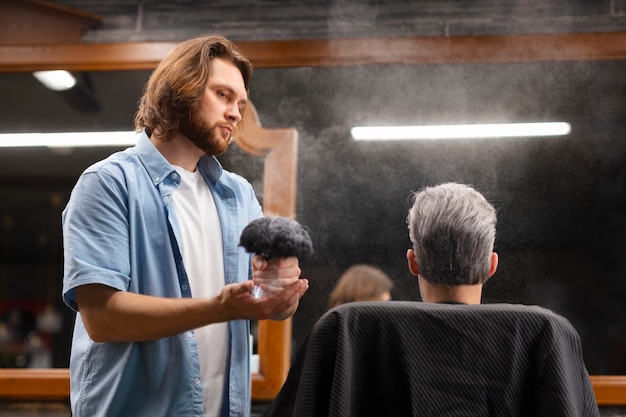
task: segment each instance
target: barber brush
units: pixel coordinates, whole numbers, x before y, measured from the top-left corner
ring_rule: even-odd
[[[254,253],[263,257],[268,261],[275,258],[296,257],[301,260],[310,256],[313,252],[313,246],[309,233],[297,221],[281,216],[268,216],[252,220],[243,230],[240,239],[239,247],[240,245],[249,253]],[[260,288],[255,287],[252,294],[258,299],[262,294]]]

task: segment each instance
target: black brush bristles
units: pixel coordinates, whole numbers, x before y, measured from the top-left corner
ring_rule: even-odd
[[[297,221],[281,216],[268,216],[253,220],[247,225],[242,232],[239,245],[243,247],[247,252],[261,255],[268,260],[278,258],[295,256],[301,260],[310,256],[313,252],[313,245],[309,234]]]

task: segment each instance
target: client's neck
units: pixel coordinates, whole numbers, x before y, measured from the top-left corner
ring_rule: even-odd
[[[419,279],[420,293],[424,302],[429,302],[433,303],[442,302],[454,302],[466,304],[480,304],[482,293],[482,284],[470,285],[464,285],[454,286],[438,284],[433,284],[428,282],[420,276]]]

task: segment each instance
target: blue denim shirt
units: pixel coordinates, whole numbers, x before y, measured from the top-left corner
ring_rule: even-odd
[[[180,235],[170,199],[181,181],[175,170],[152,144],[144,131],[135,147],[116,153],[86,169],[77,182],[62,216],[64,243],[64,271],[63,300],[71,308],[78,311],[74,291],[77,286],[96,283],[107,285],[116,289],[155,296],[176,298],[192,296],[179,249]],[[90,339],[78,312],[76,319],[70,358],[71,404],[74,417],[115,416],[203,416],[202,388],[197,347],[193,331],[154,341],[129,343],[96,343]],[[241,231],[252,220],[263,215],[251,185],[244,178],[223,169],[215,158],[206,156],[199,161],[198,166],[212,192],[219,215],[223,237],[225,280],[227,284],[250,279],[250,257],[238,244]],[[245,320],[229,321],[230,344],[228,385],[225,390],[227,402],[223,416],[249,416],[250,387],[249,340],[249,322]]]

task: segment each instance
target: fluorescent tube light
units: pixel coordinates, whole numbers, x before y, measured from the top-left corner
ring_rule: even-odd
[[[62,91],[70,89],[76,85],[76,80],[72,74],[67,71],[63,70],[55,70],[51,71],[39,71],[33,72],[33,76],[45,86],[50,89],[54,91]]]
[[[353,127],[350,132],[355,140],[399,140],[432,139],[476,138],[521,137],[567,135],[571,130],[570,124],[565,122],[547,122],[545,123],[520,123],[498,124],[476,124],[454,125],[399,126],[377,127]]]
[[[60,148],[83,147],[102,147],[107,146],[111,147],[130,146],[136,144],[138,134],[132,131],[114,131],[110,132],[76,132],[54,133],[18,133],[0,134],[0,147],[39,147]]]

